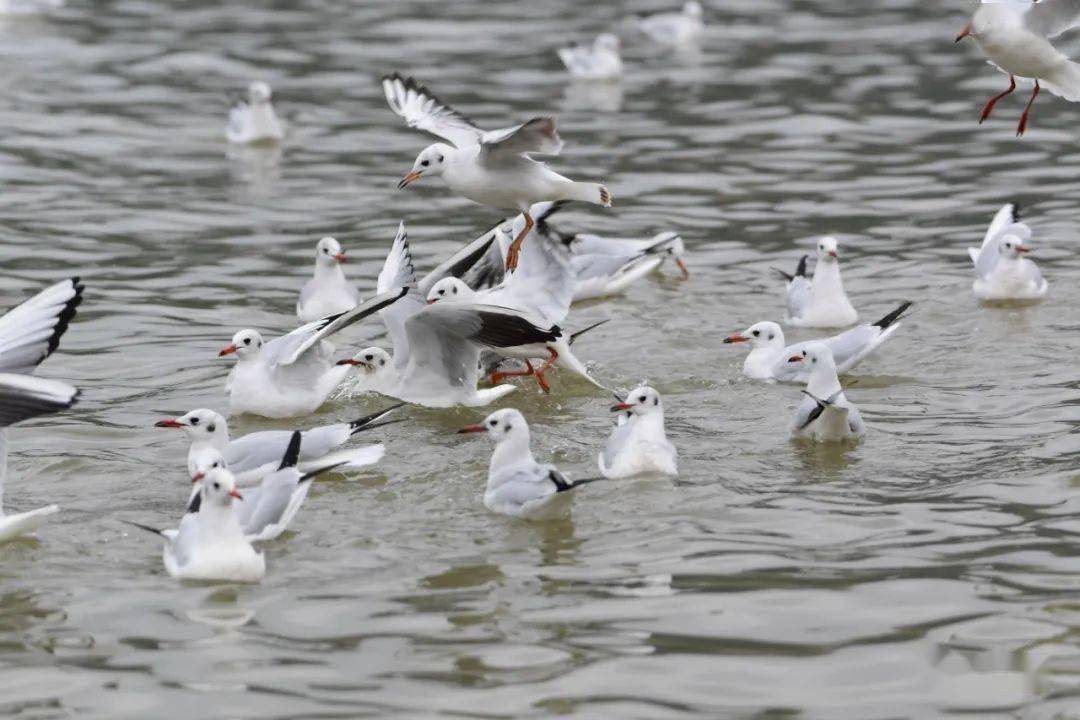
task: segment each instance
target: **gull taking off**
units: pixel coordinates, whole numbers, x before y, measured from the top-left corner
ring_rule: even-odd
[[[361,300],[358,290],[346,279],[342,266],[346,261],[346,255],[339,242],[334,237],[324,237],[317,243],[313,277],[308,280],[302,288],[296,309],[297,316],[303,322],[312,322],[327,316],[346,312],[356,307]]]
[[[796,411],[792,425],[792,435],[797,438],[804,438],[819,442],[831,442],[860,439],[866,432],[857,408],[847,400],[840,384],[832,354],[828,347],[819,343],[812,343],[806,348],[791,357],[788,362],[809,365],[809,373],[806,389],[802,392],[806,395]]]
[[[266,82],[256,81],[249,85],[246,96],[240,93],[230,93],[231,106],[225,135],[230,143],[245,144],[279,142],[284,136],[284,128],[276,113],[271,100],[271,88]]]
[[[858,315],[845,293],[841,277],[838,256],[838,245],[835,238],[826,235],[817,242],[817,261],[812,281],[806,277],[805,256],[800,262],[795,275],[788,275],[779,270],[787,280],[787,313],[786,322],[797,327],[841,327],[853,324],[857,321]]]
[[[974,294],[981,300],[1038,300],[1046,295],[1048,284],[1035,263],[1026,257],[1030,249],[1027,243],[1032,233],[1026,224],[1019,222],[1018,209],[1016,203],[1008,203],[999,210],[986,233],[981,248],[967,248],[977,276],[973,286]]]
[[[510,246],[506,262],[507,270],[516,269],[521,244],[534,225],[528,209],[535,203],[550,200],[579,200],[609,207],[612,201],[611,194],[604,185],[572,181],[556,173],[544,164],[531,159],[530,154],[557,155],[564,144],[557,133],[554,118],[536,117],[520,125],[488,132],[481,130],[473,122],[450,107],[414,79],[394,74],[383,78],[383,87],[390,108],[410,125],[445,139],[453,144],[436,143],[424,149],[417,158],[412,169],[399,184],[401,188],[428,175],[440,176],[454,192],[482,205],[524,213],[525,224]]]
[[[611,411],[619,413],[607,443],[598,458],[599,469],[604,477],[614,479],[652,473],[673,476],[677,475],[677,455],[675,447],[668,441],[665,433],[664,408],[659,393],[648,385],[642,385],[631,391],[624,400],[611,407]]]
[[[592,478],[570,481],[552,465],[536,463],[531,451],[529,427],[523,415],[516,409],[508,408],[491,413],[482,424],[469,425],[460,429],[458,433],[485,433],[496,443],[490,462],[487,485],[483,500],[485,507],[494,512],[515,517],[534,519],[544,519],[564,514],[568,509],[566,501],[571,490],[600,478]]]
[[[615,80],[623,75],[623,65],[620,54],[620,42],[617,36],[610,33],[604,33],[597,36],[591,46],[578,44],[557,49],[557,54],[570,74],[575,78],[583,80]]]
[[[982,5],[956,38],[956,43],[967,37],[973,37],[991,64],[1009,76],[1010,87],[989,100],[982,111],[980,124],[989,117],[998,101],[1016,89],[1016,76],[1034,79],[1034,89],[1019,121],[1017,135],[1024,135],[1031,108],[1043,85],[1055,95],[1073,102],[1080,101],[1080,66],[1062,53],[1048,40],[1080,25],[1080,2],[1072,0],[984,0]]]

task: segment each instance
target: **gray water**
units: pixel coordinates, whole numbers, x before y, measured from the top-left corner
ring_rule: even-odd
[[[23,718],[542,718],[841,718],[962,717],[1072,720],[1080,716],[1080,495],[1076,210],[1080,189],[1076,107],[1043,93],[1024,139],[1013,137],[1025,94],[1002,101],[990,123],[976,125],[982,103],[1006,84],[970,44],[952,44],[971,5],[892,0],[747,0],[707,3],[708,29],[700,54],[659,53],[618,23],[626,11],[664,9],[665,2],[276,2],[271,10],[237,3],[72,0],[48,17],[5,21],[0,28],[0,307],[10,307],[49,282],[79,273],[87,301],[42,375],[70,380],[85,391],[77,409],[14,430],[6,502],[18,510],[58,501],[63,511],[33,539],[0,546],[0,715]],[[605,180],[615,196],[614,208],[569,211],[559,227],[639,237],[670,227],[687,238],[690,280],[668,268],[617,300],[575,307],[569,326],[611,318],[579,347],[599,377],[623,391],[646,379],[663,392],[682,470],[679,479],[589,485],[575,497],[572,519],[531,525],[487,513],[481,503],[489,444],[451,433],[482,411],[408,409],[405,422],[373,434],[387,444],[387,459],[367,473],[318,481],[292,530],[268,547],[269,574],[259,586],[178,584],[163,572],[158,542],[118,522],[175,523],[186,492],[183,439],[152,422],[200,406],[225,409],[225,364],[215,353],[243,326],[278,334],[295,326],[293,307],[319,236],[337,235],[350,253],[349,275],[368,292],[400,219],[407,219],[418,265],[425,269],[499,219],[492,211],[454,198],[436,181],[394,189],[426,141],[386,109],[377,77],[394,69],[415,74],[486,127],[554,111],[567,146],[555,167],[576,178]],[[866,321],[910,298],[917,309],[883,350],[860,367],[849,396],[862,408],[870,433],[855,449],[804,447],[787,439],[798,388],[754,385],[739,374],[744,350],[721,344],[725,335],[782,313],[782,290],[769,266],[791,267],[819,233],[840,233],[847,290]],[[977,243],[993,213],[1007,200],[1021,201],[1051,294],[1033,308],[981,307],[974,301],[965,246]],[[564,375],[544,397],[529,382],[508,399],[532,421],[535,452],[574,476],[590,475],[610,425],[609,398]],[[223,142],[224,90],[268,79],[292,131],[281,149],[228,150]],[[623,29],[627,79],[604,90],[569,83],[551,49],[609,28]],[[348,419],[384,404],[368,398],[327,404],[308,424]],[[338,344],[360,348],[383,338],[372,322]],[[234,432],[291,425],[239,417]]]

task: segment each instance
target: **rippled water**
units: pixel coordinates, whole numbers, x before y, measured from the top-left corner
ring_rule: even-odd
[[[1080,718],[1080,623],[1077,329],[1076,205],[1080,190],[1075,107],[1043,94],[1027,138],[1013,138],[1023,98],[1003,100],[992,122],[976,126],[980,105],[1004,83],[971,46],[951,43],[970,5],[891,0],[708,2],[708,31],[701,53],[675,56],[652,50],[618,21],[626,11],[664,8],[661,2],[280,2],[265,10],[238,3],[70,2],[62,11],[0,25],[0,307],[11,306],[46,283],[76,272],[86,278],[87,300],[44,375],[71,380],[85,390],[78,409],[14,431],[7,502],[18,509],[59,501],[64,511],[33,540],[0,547],[0,715],[33,718],[297,717],[880,718],[956,716]],[[407,219],[419,265],[427,267],[496,220],[491,211],[453,199],[437,182],[400,192],[393,188],[425,141],[386,110],[376,78],[391,69],[416,73],[470,115],[491,126],[542,111],[556,111],[568,147],[556,166],[576,178],[604,178],[617,199],[613,210],[575,209],[561,226],[634,237],[673,227],[689,242],[691,279],[659,274],[618,301],[577,307],[571,326],[612,318],[580,346],[602,379],[624,389],[646,379],[664,392],[683,471],[679,480],[590,485],[576,497],[572,520],[528,525],[488,514],[480,503],[489,446],[450,433],[480,412],[415,410],[383,433],[388,459],[356,481],[338,477],[316,484],[291,534],[269,546],[269,576],[259,587],[180,585],[163,574],[158,544],[117,521],[174,522],[185,493],[182,440],[151,423],[197,406],[226,407],[216,350],[240,327],[287,331],[317,237],[336,234],[354,259],[348,272],[369,289],[399,219]],[[771,266],[792,267],[815,233],[842,233],[847,290],[867,320],[910,298],[919,304],[898,335],[859,371],[852,393],[870,428],[857,449],[809,448],[789,443],[786,422],[799,390],[755,385],[740,376],[742,352],[720,342],[726,334],[783,312]],[[974,303],[967,254],[998,206],[1014,198],[1022,202],[1051,291],[1043,305],[990,309]],[[609,425],[607,398],[568,378],[547,398],[527,384],[511,399],[533,422],[535,450],[573,474],[590,474]],[[224,92],[258,76],[271,82],[293,131],[281,150],[228,151],[223,142]],[[556,44],[614,27],[623,30],[629,77],[605,89],[568,83],[551,51]],[[381,404],[370,399],[327,405],[311,423],[349,418]],[[350,335],[358,347],[381,334],[375,323]],[[273,425],[241,418],[239,432]]]

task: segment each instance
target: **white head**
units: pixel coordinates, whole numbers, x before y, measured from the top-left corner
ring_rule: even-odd
[[[448,277],[440,280],[432,287],[426,299],[429,305],[440,301],[453,302],[466,302],[472,300],[476,293],[461,280],[455,277]]]
[[[819,262],[836,262],[838,259],[838,243],[835,237],[830,236],[826,236],[818,239],[817,250],[817,257]]]
[[[191,411],[177,418],[158,421],[155,425],[159,427],[176,428],[182,429],[192,442],[210,442],[216,439],[228,442],[228,429],[226,419],[215,411],[203,408]]]
[[[694,18],[700,18],[703,12],[700,3],[695,0],[688,0],[683,7],[683,12],[686,16]]]
[[[625,400],[612,406],[610,410],[614,412],[628,412],[632,415],[641,416],[656,414],[663,414],[663,404],[659,393],[651,387],[646,385],[642,385],[629,392]]]
[[[530,440],[530,434],[528,425],[522,413],[512,408],[506,408],[492,413],[480,424],[466,426],[457,431],[459,434],[484,432],[499,446],[524,446],[527,450]]]
[[[260,81],[254,81],[249,85],[248,92],[249,101],[253,104],[269,103],[272,97],[272,92],[270,87],[266,82]]]
[[[234,499],[244,500],[242,494],[236,489],[235,478],[231,472],[223,468],[214,468],[207,473],[202,482],[202,507],[213,506],[226,508],[231,506]]]
[[[443,143],[436,143],[427,147],[418,155],[410,172],[399,182],[398,187],[400,189],[428,175],[441,176],[445,170],[447,157],[455,148]]]
[[[1017,259],[1030,251],[1023,238],[1017,235],[1011,234],[1006,234],[998,241],[998,251],[1002,258]]]
[[[956,37],[956,43],[970,35],[978,40],[991,38],[998,33],[1022,26],[1024,19],[1024,13],[1030,5],[1026,0],[1000,0],[996,2],[988,2],[984,1],[969,22]]]
[[[226,469],[226,461],[220,452],[211,446],[207,446],[194,453],[190,460],[189,464],[192,474],[191,479],[193,483],[201,481],[214,469]]]
[[[339,242],[334,237],[324,237],[317,242],[316,249],[316,263],[325,266],[335,266],[346,261],[346,255]]]
[[[393,367],[393,361],[391,355],[384,349],[377,347],[369,347],[357,353],[353,358],[338,361],[336,365],[349,365],[360,367],[366,375],[376,376]]]
[[[617,53],[620,49],[621,44],[619,39],[616,35],[609,33],[602,33],[597,36],[594,41],[594,49],[597,50]]]
[[[234,354],[241,360],[256,357],[259,353],[263,344],[263,339],[258,331],[251,329],[246,329],[238,332],[234,335],[231,342],[219,351],[218,356],[222,357],[227,355]]]
[[[804,363],[812,375],[824,373],[831,373],[834,377],[836,373],[836,368],[832,352],[827,346],[821,343],[812,343],[799,353],[789,357],[789,363]]]
[[[785,341],[782,329],[777,323],[769,321],[762,321],[751,326],[740,333],[734,334],[724,339],[724,344],[749,342],[754,349],[763,348],[784,348]]]

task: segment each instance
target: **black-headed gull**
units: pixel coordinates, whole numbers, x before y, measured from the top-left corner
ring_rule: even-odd
[[[336,364],[332,361],[333,346],[324,340],[335,333],[396,302],[407,294],[407,288],[399,287],[380,293],[351,310],[304,325],[286,335],[264,342],[260,333],[252,329],[241,330],[234,335],[230,343],[219,352],[219,356],[235,356],[237,360],[227,379],[226,390],[230,399],[230,412],[234,414],[249,413],[271,418],[286,418],[312,413],[322,405],[338,387],[350,371],[350,365]]]
[[[236,486],[234,475],[225,468],[211,469],[202,481],[197,511],[185,513],[176,529],[160,529],[133,522],[127,523],[161,536],[164,540],[163,561],[168,575],[183,580],[195,580],[256,583],[265,575],[265,556],[254,548],[240,521],[234,501],[244,501],[244,496]]]
[[[599,469],[605,478],[616,479],[643,474],[677,475],[677,452],[666,436],[663,404],[659,392],[647,385],[642,385],[630,391],[624,400],[611,407],[611,411],[619,413],[617,421],[605,446],[598,456]]]
[[[1034,79],[1034,89],[1018,124],[1017,135],[1024,135],[1031,108],[1042,86],[1068,101],[1080,101],[1080,66],[1056,49],[1049,39],[1080,25],[1080,2],[1073,0],[983,0],[983,4],[956,38],[957,43],[966,37],[973,37],[990,62],[1010,77],[1010,87],[989,100],[983,109],[980,124],[989,117],[998,101],[1016,89],[1015,76]]]
[[[412,169],[398,185],[403,187],[427,175],[440,176],[454,192],[480,204],[523,213],[525,224],[511,245],[507,257],[507,269],[516,269],[520,245],[534,225],[528,210],[534,203],[550,200],[577,200],[609,207],[612,201],[611,193],[602,184],[575,182],[556,173],[544,164],[531,159],[530,154],[558,155],[563,144],[556,131],[554,118],[537,117],[517,126],[486,132],[443,102],[414,79],[394,74],[383,78],[383,88],[391,109],[405,120],[410,127],[422,129],[453,144],[436,143],[424,149],[417,158]]]
[[[1048,285],[1037,265],[1025,256],[1030,250],[1028,243],[1032,233],[1027,225],[1019,221],[1018,208],[1015,203],[1008,203],[999,210],[987,231],[980,248],[967,248],[977,276],[972,287],[976,297],[982,300],[1039,300],[1047,294]]]
[[[223,457],[227,466],[243,486],[257,481],[276,466],[284,455],[293,431],[278,430],[260,431],[231,439],[226,419],[215,411],[203,408],[191,411],[179,417],[158,421],[156,427],[181,429],[191,442],[186,460],[189,476],[197,472],[200,459],[215,453]],[[402,406],[399,404],[359,418],[354,421],[321,426],[302,431],[303,442],[299,458],[299,469],[304,472],[335,460],[337,450],[360,432],[380,427],[395,421],[384,421],[388,414]],[[375,461],[383,454],[379,444],[360,449],[370,449]]]
[[[665,12],[643,17],[638,20],[637,25],[640,30],[654,41],[662,45],[677,47],[696,44],[704,28],[702,5],[695,0],[689,0],[684,4],[681,12]]]
[[[531,451],[529,427],[523,415],[517,409],[507,408],[492,413],[481,424],[469,425],[460,429],[458,433],[485,433],[496,443],[490,462],[487,484],[483,500],[485,507],[494,512],[515,517],[531,519],[544,519],[564,514],[568,509],[565,499],[569,496],[569,491],[598,479],[592,478],[570,481],[552,465],[536,463]]]
[[[226,137],[229,142],[238,144],[271,143],[280,141],[284,136],[284,126],[277,116],[272,101],[271,87],[263,81],[255,81],[250,84],[245,95],[238,93],[230,93],[231,106],[226,129]]]
[[[348,281],[341,265],[346,262],[346,254],[338,241],[332,237],[324,237],[317,242],[313,276],[303,285],[296,307],[297,317],[304,322],[312,322],[327,316],[345,312],[354,308],[361,302],[359,291]]]
[[[610,33],[602,33],[596,37],[591,45],[576,44],[568,47],[558,48],[557,54],[569,73],[575,78],[585,80],[615,80],[623,75],[623,65],[620,54],[620,42],[618,37]]]
[[[804,363],[792,364],[787,361],[811,344],[819,343],[828,347],[832,352],[838,373],[847,373],[890,337],[900,326],[899,320],[913,303],[905,302],[873,324],[861,325],[840,334],[825,338],[802,342],[786,346],[784,334],[779,324],[769,321],[758,322],[740,333],[733,334],[724,339],[724,343],[750,343],[751,349],[743,364],[743,374],[751,379],[784,382],[806,382],[810,370]]]
[[[794,276],[787,276],[787,313],[785,321],[793,326],[823,328],[842,327],[854,324],[859,318],[844,290],[840,272],[837,240],[829,235],[819,239],[817,243],[817,260],[812,281],[805,276],[805,257],[799,262],[799,268]]]
[[[788,362],[804,364],[810,367],[803,402],[798,406],[793,419],[791,430],[793,437],[822,442],[833,442],[860,439],[866,432],[858,409],[847,400],[839,381],[832,353],[825,344],[813,343],[790,358]]]

